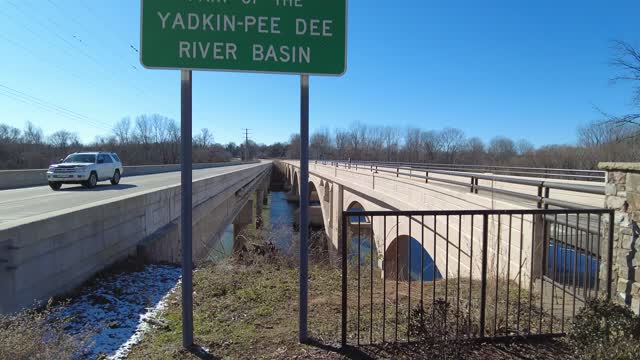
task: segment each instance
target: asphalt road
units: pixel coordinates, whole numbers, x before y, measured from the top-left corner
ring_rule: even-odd
[[[0,190],[0,227],[4,227],[13,222],[22,220],[29,217],[101,201],[125,195],[130,195],[154,189],[180,184],[180,172],[166,173],[122,178],[119,185],[113,186],[108,181],[99,183],[95,189],[86,189],[79,185],[64,185],[60,191],[54,191],[46,186],[7,190]],[[208,177],[232,172],[261,165],[259,164],[234,165],[233,166],[194,170],[193,175],[194,181]]]

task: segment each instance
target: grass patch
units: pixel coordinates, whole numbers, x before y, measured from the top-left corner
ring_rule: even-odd
[[[431,348],[410,344],[381,344],[381,327],[382,311],[382,297],[380,292],[374,294],[374,313],[373,344],[363,343],[361,347],[341,350],[339,344],[341,324],[341,273],[339,269],[325,262],[311,262],[309,270],[309,332],[314,341],[308,345],[298,344],[298,274],[295,259],[284,257],[276,253],[258,254],[250,250],[239,257],[230,258],[215,264],[206,264],[194,273],[194,313],[195,343],[199,349],[207,349],[207,355],[200,350],[189,352],[182,349],[180,292],[175,292],[164,315],[168,323],[167,327],[155,329],[129,354],[131,359],[151,359],[244,358],[398,358],[412,358],[428,356]],[[524,358],[567,358],[565,347],[561,342],[548,341],[543,343],[493,344],[474,344],[465,349],[465,358]],[[349,278],[349,341],[353,344],[357,324],[355,314],[359,310],[351,292],[357,284],[357,279]],[[361,333],[366,335],[367,342],[371,334],[369,304],[361,304]],[[408,286],[399,285],[400,302],[408,298]],[[399,325],[398,332],[404,336],[409,326],[406,318]],[[374,282],[382,283],[378,273],[374,273]],[[425,294],[432,294],[432,288],[425,285]],[[399,304],[399,308],[408,311],[409,306]],[[523,356],[522,351],[531,352],[532,357]],[[393,322],[388,312],[387,327]],[[438,288],[445,288],[439,282],[435,289],[439,295]],[[395,293],[395,289],[391,286],[386,290]],[[449,287],[449,296],[455,295]]]

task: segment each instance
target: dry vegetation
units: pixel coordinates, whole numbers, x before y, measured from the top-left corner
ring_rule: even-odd
[[[374,287],[374,327],[370,326],[369,299],[361,304],[361,346],[356,348],[357,307],[353,291],[357,286],[357,278],[349,276],[349,347],[341,349],[339,344],[341,323],[341,271],[328,261],[311,261],[309,277],[309,331],[313,340],[310,344],[302,345],[297,343],[298,275],[295,259],[278,254],[271,245],[246,244],[248,251],[238,256],[204,266],[194,273],[194,314],[196,350],[189,352],[183,350],[181,344],[181,316],[179,292],[175,293],[164,316],[169,326],[153,330],[133,351],[130,357],[134,359],[255,358],[412,358],[442,354],[443,349],[453,349],[457,345],[436,346],[424,343],[382,344],[382,288]],[[465,358],[508,358],[517,353],[525,358],[566,358],[567,352],[564,343],[549,341],[544,343],[492,344],[468,343],[459,354]],[[404,339],[408,330],[408,286],[402,284],[398,287],[399,320],[398,329],[399,339]],[[395,290],[394,285],[388,281],[386,340],[393,338],[395,314],[390,311]],[[464,309],[460,319],[470,320],[477,315],[478,291],[473,290],[471,317]],[[455,332],[455,314],[451,310],[447,314],[449,336]],[[418,338],[422,332],[431,330],[419,328],[419,323],[412,321],[411,332]],[[459,330],[477,332],[477,321],[473,318],[471,328],[461,323]],[[436,284],[436,297],[444,297],[443,281]],[[469,281],[461,280],[461,288],[468,289]],[[513,306],[509,316],[515,319],[517,309]],[[431,308],[427,306],[423,315],[431,317]],[[425,295],[433,290],[430,284],[424,287]],[[419,309],[417,301],[412,304],[414,311]],[[362,298],[370,298],[369,293],[362,292]],[[378,273],[374,273],[375,282],[380,282]],[[449,288],[448,296],[452,299],[454,292]],[[493,329],[493,320],[486,324]],[[361,284],[369,281],[363,276]],[[375,340],[369,345],[369,336]]]
[[[63,359],[74,359],[81,353],[86,344],[87,335],[81,335],[74,337],[66,334],[64,330],[66,322],[57,315],[51,304],[47,304],[44,308],[26,311],[15,315],[0,315],[0,359],[13,359],[17,360],[40,359],[52,360]]]

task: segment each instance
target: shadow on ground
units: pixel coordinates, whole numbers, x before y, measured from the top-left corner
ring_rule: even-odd
[[[79,192],[77,191],[85,192],[83,191],[90,192],[115,191],[121,191],[137,187],[137,185],[132,184],[128,184],[108,185],[97,185],[95,188],[89,189],[82,186],[68,185],[63,185],[62,189],[58,190],[61,192]],[[65,186],[72,186],[70,187],[64,187]]]
[[[312,357],[323,358],[321,352],[330,353],[344,359],[408,359],[429,358],[438,359],[442,358],[459,359],[532,359],[564,359],[573,358],[572,353],[565,343],[559,339],[545,339],[527,340],[523,339],[504,342],[473,343],[462,345],[463,349],[457,348],[452,350],[452,347],[460,347],[460,344],[449,344],[449,351],[443,351],[444,346],[432,347],[417,343],[376,344],[357,347],[353,346],[347,346],[343,348],[338,344],[326,343],[316,339],[312,339],[306,344],[320,351]]]

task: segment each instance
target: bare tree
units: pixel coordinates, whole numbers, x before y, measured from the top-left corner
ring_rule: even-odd
[[[64,150],[72,146],[80,145],[79,139],[77,135],[66,130],[59,130],[51,135],[48,139],[48,142],[55,148],[59,149]]]
[[[425,156],[424,161],[428,162],[432,162],[436,161],[439,155],[442,150],[442,139],[439,132],[435,131],[421,131],[420,134],[420,145]],[[417,156],[417,161],[420,161],[420,156]]]
[[[126,144],[130,143],[131,139],[131,120],[129,117],[125,117],[116,123],[112,130],[113,135],[114,135],[120,144]]]
[[[384,147],[386,154],[385,161],[392,161],[392,156],[395,158],[399,149],[400,134],[398,129],[390,126],[383,127],[382,134]]]
[[[405,157],[408,161],[412,162],[416,162],[421,161],[420,156],[422,151],[421,130],[417,128],[407,128],[405,133],[404,142],[404,147]]]
[[[0,124],[0,143],[9,144],[11,143],[15,143],[19,142],[20,138],[21,131],[17,128],[12,127],[8,125],[2,124]]]
[[[348,131],[339,129],[335,131],[336,156],[341,160],[345,160],[351,157],[350,148],[350,137]]]
[[[466,139],[463,131],[455,128],[444,128],[439,134],[440,143],[442,151],[444,155],[444,161],[451,164],[456,162],[456,157],[463,147],[465,143]]]
[[[614,41],[613,47],[616,54],[610,63],[621,72],[611,80],[613,83],[622,82],[630,82],[633,89],[632,102],[639,112],[618,116],[612,115],[601,111],[605,118],[607,123],[621,127],[625,127],[631,130],[626,134],[627,138],[640,137],[640,52],[633,46],[629,43],[622,41]]]
[[[473,165],[477,165],[482,163],[485,157],[486,151],[484,142],[480,138],[476,137],[472,137],[466,141],[464,148],[463,155],[463,162]]]
[[[355,122],[351,124],[348,134],[349,134],[351,158],[357,160],[363,160],[363,147],[366,145],[367,127],[366,125],[359,122]]]
[[[383,160],[385,152],[383,148],[384,144],[384,129],[378,125],[374,127],[369,127],[366,135],[365,144],[365,153],[366,159],[375,160]]]
[[[194,145],[198,147],[205,148],[209,147],[213,142],[214,139],[212,134],[209,129],[205,128],[202,128],[199,134],[194,137],[193,141]]]
[[[25,129],[23,133],[23,138],[25,143],[30,144],[37,145],[41,145],[44,140],[44,136],[42,130],[34,125],[32,122],[28,121],[25,126]]]
[[[292,159],[300,159],[300,148],[301,142],[300,135],[298,134],[294,134],[290,136],[289,147],[287,151],[287,158]]]
[[[501,164],[505,164],[508,160],[512,158],[517,154],[515,144],[510,138],[499,136],[492,139],[489,145],[488,153],[493,159],[496,163]]]
[[[136,141],[144,145],[148,145],[152,142],[153,132],[153,127],[151,119],[151,116],[147,115],[141,115],[136,118],[135,125],[134,134]]]
[[[312,134],[310,141],[310,155],[312,159],[325,159],[330,157],[332,151],[331,140],[330,134],[328,129],[320,129]]]
[[[515,147],[517,155],[520,156],[524,156],[530,154],[535,150],[535,146],[528,140],[524,139],[520,139],[515,143]]]

